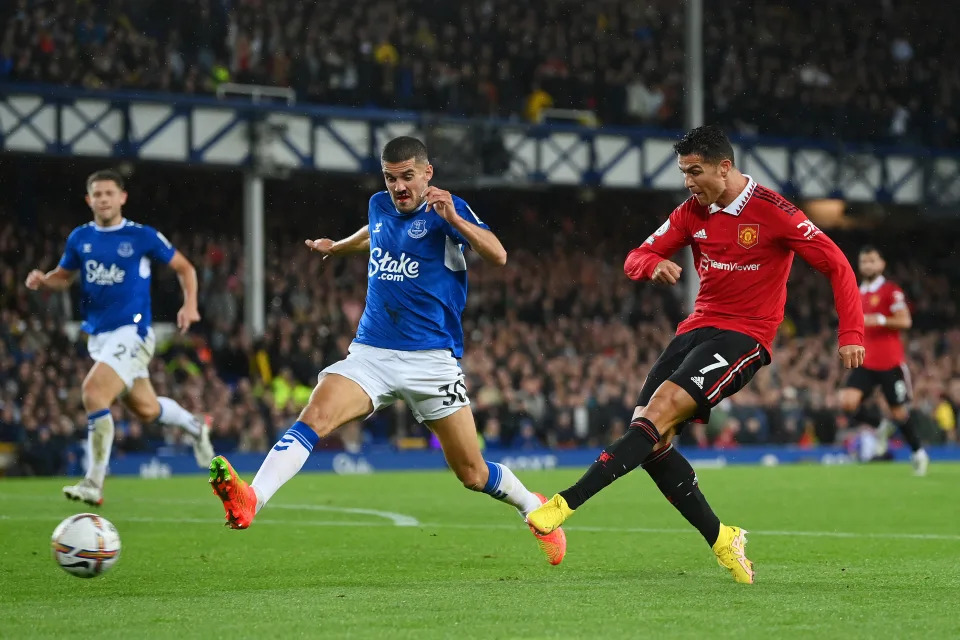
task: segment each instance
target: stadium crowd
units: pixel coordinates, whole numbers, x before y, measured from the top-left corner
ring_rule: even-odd
[[[193,0],[178,2],[118,0],[111,3],[11,0],[0,5],[0,81],[41,82],[95,89],[131,88],[208,94],[225,81],[293,87],[300,101],[323,104],[424,110],[452,115],[538,119],[546,107],[590,110],[605,124],[647,124],[678,128],[683,111],[684,41],[683,2],[602,0],[593,2],[484,0],[470,3],[412,0],[400,11],[384,0],[329,0],[320,4],[293,0]],[[960,118],[950,105],[960,98],[960,66],[940,62],[958,58],[957,13],[940,11],[930,0],[849,4],[817,0],[792,5],[772,0],[705,2],[704,32],[707,118],[747,135],[803,136],[825,140],[919,143],[940,147],[960,146]]]
[[[518,448],[598,446],[624,430],[647,371],[672,334],[682,310],[674,289],[632,283],[622,275],[622,256],[658,225],[657,218],[619,214],[598,203],[574,214],[548,216],[531,201],[516,206],[517,216],[485,216],[502,237],[511,257],[504,269],[474,264],[464,320],[468,387],[485,446]],[[288,216],[271,234],[267,249],[267,331],[256,340],[243,329],[243,246],[235,231],[198,228],[186,201],[181,212],[172,207],[156,218],[178,248],[194,261],[200,277],[201,324],[187,336],[161,339],[151,368],[154,387],[193,411],[212,414],[216,450],[265,451],[296,417],[323,366],[344,357],[363,308],[367,267],[362,257],[323,262],[303,248],[300,234],[314,235],[316,219],[308,227]],[[76,307],[69,294],[27,292],[22,281],[31,267],[53,268],[75,217],[70,225],[33,229],[7,221],[0,225],[0,440],[17,443],[23,473],[57,473],[71,462],[85,436],[86,418],[80,403],[80,384],[90,365],[82,339],[68,337],[67,327]],[[770,366],[762,370],[751,385],[715,409],[708,425],[692,425],[683,434],[687,446],[735,447],[749,443],[840,443],[854,431],[837,410],[836,391],[842,378],[836,352],[832,298],[827,280],[798,261],[791,277],[787,313]],[[915,317],[908,343],[917,406],[925,417],[924,439],[933,442],[956,439],[956,421],[960,413],[960,317],[949,283],[960,278],[950,233],[929,229],[870,240],[890,250],[890,277],[905,288]],[[362,424],[351,424],[319,446],[357,450],[367,445],[430,446],[430,434],[399,405]],[[117,440],[114,455],[179,445],[176,434],[137,423],[116,406]],[[154,269],[154,319],[170,321],[179,305],[179,288],[171,270]],[[360,225],[363,199],[332,205],[346,213],[323,221],[324,232],[337,238]],[[854,232],[834,233],[850,256],[866,238]],[[136,195],[137,202],[170,202],[159,193]],[[280,199],[271,204],[288,215],[297,208]],[[132,216],[150,224],[150,216]]]

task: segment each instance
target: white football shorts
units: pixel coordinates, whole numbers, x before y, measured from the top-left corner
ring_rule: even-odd
[[[88,352],[93,360],[104,363],[113,369],[123,381],[128,390],[137,378],[149,378],[148,365],[153,356],[155,347],[155,335],[152,328],[148,329],[146,336],[142,338],[138,333],[138,327],[134,325],[125,325],[114,330],[90,336],[87,345]]]
[[[418,422],[439,420],[470,404],[465,383],[465,377],[458,361],[449,350],[404,351],[380,348],[352,342],[347,358],[329,366],[320,373],[320,377],[330,373],[338,374],[355,382],[367,393],[373,404],[375,412],[402,399],[410,408]]]

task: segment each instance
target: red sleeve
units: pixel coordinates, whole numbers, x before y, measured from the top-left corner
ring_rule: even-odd
[[[836,309],[839,319],[839,345],[863,345],[864,323],[863,311],[855,274],[847,258],[832,240],[830,239],[801,212],[797,211],[793,216],[777,211],[777,219],[781,221],[781,231],[783,239],[787,246],[801,256],[806,262],[829,278],[833,291]]]
[[[686,229],[683,204],[671,213],[667,221],[650,236],[644,242],[641,246],[631,251],[625,260],[624,271],[627,276],[634,280],[644,280],[650,278],[657,264],[664,260],[668,259],[680,249],[690,243],[690,238]]]
[[[908,307],[904,293],[900,287],[891,283],[889,301],[889,312],[894,313],[902,309],[907,309]]]

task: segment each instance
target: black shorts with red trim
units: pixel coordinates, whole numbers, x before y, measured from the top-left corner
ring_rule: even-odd
[[[668,380],[678,385],[690,394],[698,404],[697,413],[690,419],[700,422],[707,422],[712,408],[724,398],[733,395],[747,384],[760,368],[770,363],[770,355],[756,339],[735,331],[707,327],[693,330],[675,337],[654,364],[643,385],[637,405],[646,406],[655,392],[664,381]]]
[[[859,389],[863,394],[863,400],[867,399],[879,385],[889,407],[897,407],[909,403],[912,399],[912,390],[909,370],[903,362],[899,366],[885,370],[877,370],[861,367],[851,370],[844,384],[844,388],[852,388]]]

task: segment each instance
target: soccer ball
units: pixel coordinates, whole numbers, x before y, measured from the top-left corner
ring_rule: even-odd
[[[114,525],[101,516],[91,513],[83,513],[67,517],[54,530],[51,541],[52,551],[54,559],[61,568],[72,575],[83,578],[90,578],[104,573],[114,565],[119,558],[121,547],[119,535]]]

